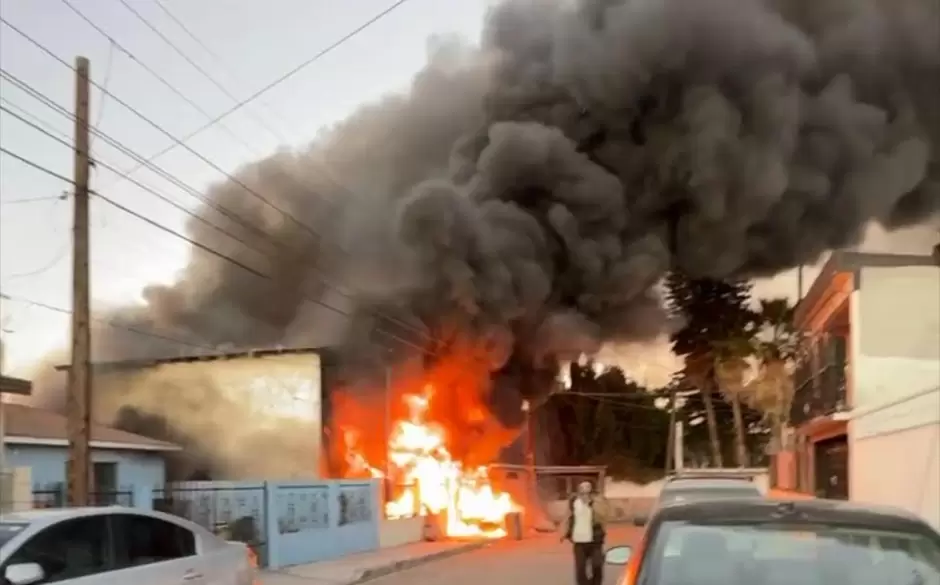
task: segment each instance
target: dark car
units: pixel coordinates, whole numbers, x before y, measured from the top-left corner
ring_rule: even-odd
[[[673,476],[666,481],[653,507],[653,511],[662,506],[677,503],[710,499],[759,497],[763,495],[755,482],[751,479],[743,476],[731,475],[718,475],[714,474],[704,475],[689,474]],[[647,523],[648,518],[640,513],[634,517],[634,525],[641,526]]]
[[[638,547],[614,547],[606,552],[608,564],[626,565],[622,585],[940,585],[940,534],[922,520],[906,512],[825,500],[774,501],[761,498],[706,500],[664,506],[654,514]]]

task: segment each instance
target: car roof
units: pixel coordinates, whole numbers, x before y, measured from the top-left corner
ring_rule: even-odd
[[[211,533],[207,531],[202,527],[186,519],[153,510],[120,506],[114,506],[58,508],[31,510],[0,514],[0,523],[22,523],[43,526],[55,523],[65,519],[115,514],[131,514],[157,518],[185,526],[195,531]]]
[[[864,505],[834,500],[779,500],[755,497],[751,498],[727,498],[719,500],[707,500],[678,503],[660,509],[657,513],[657,521],[687,521],[708,523],[715,522],[727,523],[765,521],[770,518],[789,522],[852,525],[889,530],[906,530],[920,532],[929,527],[923,520],[908,511],[889,507]]]
[[[712,477],[708,478],[698,477],[694,477],[684,478],[680,477],[670,481],[663,486],[663,491],[707,489],[739,489],[758,490],[756,484],[750,480],[739,478],[722,478]]]

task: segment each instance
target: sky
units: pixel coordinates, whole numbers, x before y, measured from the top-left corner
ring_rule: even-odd
[[[309,0],[0,0],[0,16],[64,62],[42,51],[5,24],[0,25],[0,64],[5,74],[28,85],[65,110],[73,111],[74,73],[69,67],[80,54],[90,59],[92,82],[117,97],[109,97],[93,86],[91,97],[92,126],[146,159],[174,143],[154,125],[174,136],[183,138],[397,3],[392,0],[359,0],[344,3]],[[155,161],[165,171],[200,191],[240,165],[271,153],[280,146],[302,146],[315,138],[319,130],[349,115],[357,106],[404,88],[424,63],[430,37],[455,34],[470,40],[478,39],[486,8],[496,0],[408,0],[351,39],[212,128],[185,142],[203,158],[178,147]],[[18,300],[0,300],[6,373],[23,374],[48,351],[64,346],[69,331],[71,203],[61,197],[70,185],[6,155],[0,157],[0,291]],[[93,198],[91,224],[93,309],[141,301],[139,292],[147,284],[172,282],[189,257],[189,244],[101,201]],[[0,111],[0,145],[66,178],[73,174],[70,148]],[[92,188],[122,205],[173,230],[183,231],[185,214],[99,164],[92,175]],[[48,130],[62,141],[71,141],[73,123],[5,78],[0,83],[0,105]],[[610,348],[600,359],[622,363],[642,379],[654,384],[671,374],[676,362],[664,343],[643,347]],[[199,202],[145,168],[130,175],[136,181],[191,209]],[[923,252],[924,230],[892,236],[902,245],[889,244],[884,233],[873,233],[868,249]],[[137,165],[130,157],[102,141],[92,139],[92,156],[125,172]],[[797,296],[797,278],[793,272],[757,284],[760,296]],[[818,270],[810,267],[803,274],[806,289]],[[931,240],[938,228],[927,228]],[[139,116],[117,101],[131,105]]]
[[[59,62],[3,24],[0,28],[0,68],[68,111],[74,111],[74,73],[69,67],[78,55],[89,58],[92,72],[91,124],[145,159],[169,146],[174,141],[116,101],[124,102],[177,138],[184,137],[389,8],[394,0],[359,0],[341,3],[322,0],[204,0],[125,0],[91,0],[1,0],[0,16],[65,62]],[[489,0],[408,0],[371,26],[217,125],[185,143],[212,164],[179,147],[155,161],[166,171],[199,190],[224,177],[214,166],[227,172],[285,145],[300,146],[312,140],[320,129],[349,115],[357,106],[404,88],[425,62],[429,37],[442,34],[477,39]],[[7,373],[21,373],[48,351],[64,345],[69,329],[71,260],[70,249],[71,202],[60,198],[70,185],[4,154],[0,159],[0,291],[18,300],[0,299]],[[188,258],[189,245],[102,201],[93,199],[91,226],[93,309],[140,301],[140,290],[149,283],[171,282]],[[0,145],[64,177],[72,177],[71,149],[4,112],[0,112]],[[182,231],[186,214],[99,165],[92,175],[92,188],[128,208],[174,230]],[[71,141],[73,123],[5,78],[0,83],[0,105],[41,126],[64,141]],[[199,202],[144,168],[130,177],[191,209]],[[124,172],[138,165],[132,158],[103,142],[92,138],[92,155]],[[76,8],[102,31],[98,31],[68,6]],[[106,88],[117,100],[103,94],[95,85]]]

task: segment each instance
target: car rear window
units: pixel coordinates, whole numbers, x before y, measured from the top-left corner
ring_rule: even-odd
[[[26,523],[18,523],[0,522],[0,548],[15,537],[29,525]]]
[[[759,490],[755,487],[734,485],[720,488],[715,487],[709,488],[681,489],[675,489],[663,492],[661,496],[661,503],[666,504],[715,499],[728,498],[751,497],[760,496]]]
[[[910,585],[940,585],[940,545],[938,537],[909,533],[803,524],[707,525],[667,522],[660,525],[642,571],[655,573],[654,579],[645,582],[684,583],[694,576],[693,582],[711,583],[720,581],[729,585]]]

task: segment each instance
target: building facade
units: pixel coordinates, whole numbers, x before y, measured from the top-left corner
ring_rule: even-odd
[[[796,321],[808,338],[807,351],[795,370],[795,393],[788,436],[775,462],[777,486],[821,497],[891,505],[909,509],[940,526],[940,300],[940,267],[935,256],[866,253],[842,251],[834,253],[797,307]]]
[[[174,445],[99,425],[93,425],[91,446],[92,472],[92,495],[95,503],[106,505],[114,504],[134,505],[137,500],[151,498],[154,490],[163,487],[165,480],[165,454],[180,449]],[[32,506],[37,507],[54,507],[64,504],[68,453],[65,417],[50,411],[17,404],[6,404],[7,424],[4,440],[6,466],[12,469],[28,469],[32,488]]]

